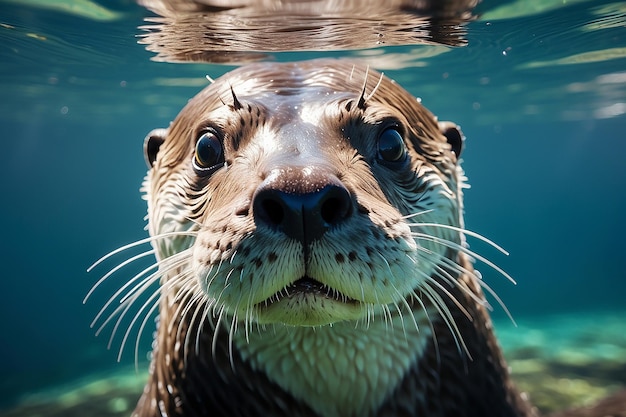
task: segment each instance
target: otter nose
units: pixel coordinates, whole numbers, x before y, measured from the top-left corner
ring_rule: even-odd
[[[317,180],[318,185],[312,187],[310,181],[303,182],[301,187],[297,182],[289,181],[287,187],[277,186],[281,181],[268,181],[263,183],[256,192],[253,198],[253,210],[255,221],[282,232],[288,236],[301,242],[306,246],[323,236],[325,232],[337,226],[350,217],[352,210],[352,202],[349,192],[336,178],[334,181],[328,179],[322,186]]]

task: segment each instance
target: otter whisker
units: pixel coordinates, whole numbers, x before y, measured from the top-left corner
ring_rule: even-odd
[[[147,316],[152,311],[158,306],[158,301],[160,297],[161,293],[160,289],[157,289],[143,304],[136,313],[127,328],[126,332],[125,332],[121,342],[117,358],[117,361],[120,362],[125,345],[132,329],[139,318],[142,314],[145,309],[150,305],[153,307],[148,311]]]
[[[372,303],[368,303],[367,306],[368,315],[367,320],[367,328],[369,328],[375,319],[376,309],[376,305]]]
[[[498,295],[487,283],[482,280],[482,276],[478,270],[475,270],[475,276],[477,277],[477,281],[481,288],[488,292],[496,301],[500,306],[511,321],[515,327],[517,323],[502,299]]]
[[[225,280],[224,278],[224,283],[227,284],[229,283],[229,280],[232,274],[234,273],[235,269],[236,268],[231,268],[226,275]]]
[[[139,350],[140,340],[148,320],[153,314],[159,306],[159,302],[155,302],[153,306],[146,314],[139,328],[135,343],[135,348],[134,352],[135,360],[135,369],[137,373],[139,370]],[[120,349],[120,355],[121,353],[121,348]]]
[[[120,312],[125,311],[132,305],[132,303],[136,298],[131,299],[133,300],[127,300],[116,307],[103,322],[96,331],[96,336],[98,336],[103,330]],[[153,284],[158,281],[159,275],[154,276],[154,274],[143,279],[130,290],[136,292],[139,297],[145,291]],[[106,309],[101,309],[97,317],[99,318]],[[92,322],[92,327],[95,325],[96,321]],[[110,347],[111,340],[108,345],[110,349]],[[111,303],[107,302],[107,306]],[[115,327],[112,331],[115,332]],[[108,301],[114,300],[113,298]],[[112,334],[111,338],[114,336]]]
[[[99,328],[96,332],[98,336],[103,329],[122,309],[129,296],[138,291],[142,292],[154,282],[158,280],[162,275],[166,273],[171,264],[175,266],[177,262],[183,262],[187,254],[182,252],[163,260],[157,261],[134,276],[112,295],[100,310],[91,323],[91,328],[98,322],[104,313],[113,302],[117,298],[130,286],[150,271],[158,267],[166,270],[158,270],[142,280],[133,287],[125,296],[120,299],[120,307],[115,309]],[[98,286],[112,275],[123,267],[131,263],[140,258],[153,254],[153,249],[134,256],[123,262],[111,270],[96,283],[82,302],[86,302]],[[146,243],[154,239],[150,238],[134,242],[116,250],[111,252],[94,264],[90,270],[101,262],[114,254],[135,246]],[[165,237],[175,235],[179,235],[179,233],[167,233],[157,237]]]
[[[365,307],[367,310],[367,317],[365,323],[365,328],[368,329],[370,325],[370,312],[372,315],[371,319],[372,318],[374,313],[370,310],[373,309],[373,305],[370,309],[370,303],[366,303],[365,302],[365,286],[364,288],[363,283],[360,279],[359,282],[359,286],[361,289],[361,304],[365,303]],[[378,299],[378,293],[374,292],[376,299],[377,301]]]
[[[442,291],[458,308],[468,319],[469,321],[473,321],[473,317],[471,315],[458,299],[454,295],[450,293],[448,289],[447,289],[436,280],[431,277],[427,280],[434,285]]]
[[[232,318],[228,335],[228,352],[230,365],[233,372],[236,372],[235,367],[234,359],[233,346],[234,342],[233,341],[237,328],[237,317],[238,317],[237,313],[239,305],[241,299],[239,299],[236,306],[235,311]]]
[[[396,309],[397,313],[398,311],[398,316],[400,319],[402,330],[405,339],[408,343],[408,338],[404,321],[404,315],[403,315],[400,307],[397,302],[394,301],[393,304]],[[399,299],[403,300],[404,298],[403,294],[400,293],[395,286],[392,286],[392,287],[394,291],[399,297]]]
[[[501,274],[503,276],[508,279],[511,283],[516,284],[516,281],[507,273],[501,268],[491,261],[466,247],[462,245],[452,241],[442,238],[418,232],[412,232],[411,235],[415,238],[441,244],[442,245],[447,247],[453,249],[463,252],[472,257],[482,262]]]
[[[401,216],[400,219],[405,220],[411,219],[416,217],[430,213],[436,210],[432,209],[427,209],[421,211],[405,215]],[[415,225],[412,223],[408,223],[409,226]]]
[[[249,291],[248,296],[248,300],[246,304],[245,318],[244,321],[244,329],[246,342],[249,343],[249,333],[251,329],[252,321],[252,299],[253,291]],[[243,270],[242,268],[242,272],[243,274]],[[241,283],[241,279],[240,277],[240,281]]]
[[[206,299],[204,296],[204,306],[200,322],[199,323],[198,329],[196,333],[195,342],[195,350],[196,354],[200,354],[200,338],[202,334],[202,331],[209,316],[209,311],[213,305],[213,300]],[[209,323],[212,325],[210,320]]]
[[[515,325],[515,321],[507,307],[501,299],[489,285],[485,283],[477,270],[470,270],[464,267],[444,256],[440,256],[424,248],[420,248],[422,256],[429,255],[437,258],[435,260],[431,260],[427,257],[424,259],[432,263],[438,276],[444,281],[450,285],[456,286],[476,302],[490,310],[493,310],[493,308],[486,298],[481,298],[455,278],[447,271],[438,264],[439,262],[444,265],[448,266],[454,272],[461,274],[467,274],[476,277],[479,285],[489,293],[496,301]]]
[[[451,333],[459,351],[460,351],[461,344],[466,352],[467,348],[450,310],[443,299],[441,297],[430,284],[433,283],[439,284],[435,280],[419,268],[416,268],[416,272],[424,278],[425,280],[419,287],[422,293],[426,296],[433,306],[436,309]],[[450,292],[445,291],[453,302],[458,305],[458,300],[449,293]],[[466,309],[464,314],[467,313]]]
[[[204,283],[204,287],[208,290],[216,277],[216,275],[213,275],[210,279],[209,276],[211,276],[214,266],[213,264],[209,266],[209,267],[205,274],[200,278],[199,278],[202,283]]]
[[[372,90],[365,99],[366,102],[372,98],[380,86],[384,78],[384,73],[382,72],[381,71],[379,79],[377,83]]]
[[[408,338],[404,321],[404,316],[402,312],[401,306],[398,304],[399,303],[395,301],[392,303],[396,310],[401,323],[402,330],[405,340],[409,341],[408,340]],[[394,291],[398,291],[397,290],[394,286]],[[403,298],[402,296],[401,299]]]
[[[427,249],[422,247],[417,255],[424,261],[432,265],[434,273],[446,283],[451,286],[456,286],[465,292],[477,302],[482,305],[488,305],[488,303],[474,294],[457,280],[447,271],[439,265],[439,261],[447,265],[450,261],[450,265],[454,271],[456,266],[459,266],[445,257],[443,257]],[[433,278],[422,272],[419,273],[428,281]],[[457,299],[450,295],[451,299],[456,303]],[[410,258],[416,263],[418,262]]]
[[[383,315],[383,319],[385,320],[385,324],[387,328],[388,326],[387,317],[385,313],[385,307],[384,309],[385,304],[381,303],[378,296],[378,291],[374,291],[375,305],[380,307],[382,309]],[[376,319],[375,318],[375,312],[373,312],[372,315],[372,320]]]
[[[488,284],[483,281],[479,271],[473,269],[470,270],[445,257],[441,259],[443,265],[445,265],[452,269],[452,271],[461,274],[466,274],[475,277],[478,284],[494,297],[503,310],[511,317],[506,306],[494,291],[490,288]],[[445,273],[451,280],[445,280],[457,286],[479,304],[485,306],[488,310],[493,311],[493,308],[486,298],[481,298],[465,285],[463,285],[457,280],[452,278],[449,273],[439,266],[437,268],[438,272]]]
[[[138,357],[139,345],[143,331],[146,325],[149,318],[153,313],[155,309],[159,306],[159,303],[155,303],[152,309],[146,314],[144,319],[142,322],[137,335],[135,347],[135,360],[136,366],[138,361]],[[176,287],[174,284],[174,280],[170,280],[165,284],[161,288],[161,299],[168,296],[169,292],[171,292]],[[193,282],[188,275],[187,277],[184,273],[178,276],[182,281],[181,289],[189,285],[190,281]],[[174,298],[179,297],[180,291],[178,292]],[[170,333],[171,331],[171,325],[168,326]]]
[[[181,317],[185,319],[177,323],[176,332],[176,340],[182,340],[181,346],[183,355],[183,359],[186,363],[189,352],[189,345],[196,320],[196,316],[200,308],[203,308],[203,304],[204,296],[201,291],[199,291],[190,293],[189,297],[185,302],[185,307],[181,313]]]
[[[365,94],[366,90],[369,73],[369,66],[367,66],[365,72],[363,85],[359,99],[357,101],[357,108],[364,110],[366,107],[367,101],[371,99],[381,84],[384,78],[384,73],[381,72],[378,82],[372,90],[368,95]]]
[[[367,83],[369,71],[369,65],[367,65],[365,71],[364,80],[362,88],[361,93],[357,101],[357,106],[358,108],[364,110],[367,98],[366,100],[365,94]]]
[[[385,324],[387,329],[391,328],[392,332],[393,330],[393,319],[392,314],[387,304],[382,304],[381,307],[383,311],[383,317],[385,321]]]
[[[389,282],[395,293],[398,294],[399,298],[406,302],[404,294],[401,293],[393,283],[397,279],[390,266],[389,263],[383,255],[377,249],[376,253],[383,261],[392,279]],[[399,305],[395,302],[393,303],[397,310],[400,318],[404,336],[406,340],[408,340],[402,312]],[[409,307],[409,312],[411,311]],[[417,323],[414,324],[417,326]]]
[[[192,291],[190,287],[188,296],[183,304],[181,304],[183,307],[181,311],[181,317],[187,318],[191,310],[196,308],[198,302],[205,297],[202,291]],[[181,320],[177,323],[176,336],[177,340],[181,339],[183,332],[186,332],[185,336],[185,340],[183,344],[184,353],[186,353],[188,342],[187,338],[192,328],[192,322],[188,322]],[[194,275],[190,274],[190,279],[193,283],[193,276]],[[187,324],[187,328],[184,328],[183,323]]]
[[[207,271],[207,276],[205,277],[205,281],[207,282],[206,286],[207,292],[212,284],[219,274],[223,261],[223,259],[220,259],[220,261],[217,265],[217,270],[213,273],[212,277],[209,278],[209,274],[210,276],[212,269],[213,271],[214,264],[211,265],[208,272]],[[221,292],[219,297],[217,297],[216,302],[220,302],[219,301],[220,298],[222,294]],[[222,289],[222,293],[223,291],[225,289]]]
[[[431,276],[420,270],[418,272],[425,278],[425,282],[428,286],[428,282],[429,283],[433,284],[443,292],[459,309],[471,322],[472,320],[471,315],[458,299],[453,295],[435,279]],[[457,280],[453,278],[448,274],[448,277],[452,280],[450,281],[447,277],[443,277],[446,282],[451,286],[455,286],[463,290],[461,283]],[[442,270],[438,265],[435,260],[433,264],[436,274],[438,266]],[[437,260],[438,260],[444,257],[437,256]],[[477,298],[482,305],[484,302]],[[421,252],[422,256],[424,252]]]
[[[134,276],[130,279],[110,297],[97,314],[91,323],[90,327],[93,327],[108,308],[121,294],[125,292],[128,287],[129,287],[138,280],[139,280],[148,272],[153,269],[157,268],[159,262],[157,262],[146,268]],[[141,287],[141,283],[152,280],[156,276],[161,276],[160,272],[158,270],[151,274],[142,280],[133,288]],[[120,299],[120,303],[124,302]]]
[[[439,264],[440,262],[452,268],[453,271],[458,273],[463,272],[471,273],[453,261],[444,256],[442,256],[423,247],[419,247],[419,251],[417,254],[422,260],[432,265],[433,267],[434,273],[450,286],[456,286],[471,297],[475,301],[480,304],[489,307],[489,303],[485,300],[480,298],[469,289],[464,286]],[[428,280],[433,279],[426,274],[422,273],[420,274]],[[417,264],[417,261],[409,256],[412,261]]]
[[[97,333],[98,336],[99,333],[109,321],[119,313],[120,313],[115,323],[110,336],[107,348],[110,349],[118,329],[129,310],[133,306],[134,302],[138,300],[140,296],[144,294],[152,285],[156,281],[148,280],[143,283],[138,291],[136,296],[121,304],[116,308],[112,314],[99,329]],[[148,298],[148,300],[152,300],[154,296],[160,294],[160,289],[158,286]],[[138,311],[141,311],[143,307],[142,308]]]
[[[120,300],[120,304],[109,316],[95,332],[98,336],[110,321],[119,314],[119,316],[113,329],[109,340],[108,347],[110,348],[114,337],[121,322],[133,304],[146,290],[160,279],[162,275],[168,272],[170,262],[175,268],[176,265],[184,262],[183,252],[156,263],[162,265],[167,265],[164,270],[159,270],[143,279],[128,291],[128,293]],[[114,296],[109,299],[105,305],[100,311],[93,324],[95,324],[102,314],[111,303],[121,292],[119,289]],[[143,271],[135,277],[132,281],[146,273]],[[157,292],[162,291],[158,287]],[[128,287],[125,284],[124,288]]]
[[[436,357],[439,365],[440,361],[440,356],[439,347],[437,342],[437,338],[433,321],[430,316],[429,312],[421,297],[413,290],[410,295],[411,296],[411,300],[417,302],[422,310],[426,317],[427,322],[431,331],[431,334],[433,338],[433,345],[435,349],[436,353]]]
[[[185,319],[179,322],[176,334],[176,339],[179,340],[183,339],[182,347],[183,351],[183,362],[188,364],[188,356],[191,352],[190,344],[192,337],[194,342],[193,346],[195,354],[200,354],[200,338],[203,333],[203,327],[207,319],[208,312],[212,305],[212,300],[207,299],[202,291],[197,291],[190,294],[189,298],[186,302],[189,307],[184,309],[181,317]],[[191,318],[188,318],[192,310]],[[182,326],[186,324],[186,329]],[[183,331],[186,333],[182,336]]]
[[[443,321],[451,335],[458,352],[462,352],[464,349],[467,350],[463,342],[463,349],[459,340],[462,337],[453,319],[450,315],[450,312],[445,305],[444,301],[431,289],[426,286],[422,288],[422,293],[435,309]]]
[[[453,272],[460,274],[464,274],[476,276],[474,272],[467,269],[447,257],[434,252],[421,246],[417,255],[433,266],[434,272],[443,281],[451,286],[456,286],[463,291],[475,301],[480,304],[486,306],[487,308],[491,308],[487,300],[480,298],[472,291],[464,285],[457,279],[450,274],[443,266],[447,266]]]
[[[199,293],[203,293],[198,288],[198,284],[192,271],[184,271],[176,277],[182,280],[182,284],[177,290],[172,303],[177,305],[175,312],[174,317],[184,316],[185,310],[190,303],[192,298]],[[178,326],[176,333],[177,335],[181,334],[179,330],[181,321],[175,321],[173,320],[168,323],[168,327],[167,331],[169,335],[174,330],[174,326]],[[173,289],[176,287],[170,287]]]
[[[446,269],[439,265],[435,265],[435,273],[442,281],[450,286],[454,286],[458,288],[471,298],[478,304],[482,305],[486,308],[492,312],[493,308],[487,300],[478,296],[462,282],[454,278]],[[452,267],[453,271],[457,271],[456,270],[455,266],[459,266],[452,261],[448,266]],[[445,261],[443,263],[447,264]]]
[[[192,316],[188,323],[188,327],[184,336],[183,351],[184,362],[188,363],[188,355],[190,351],[190,342],[192,335],[193,328],[197,328],[196,335],[201,333],[200,325],[203,321],[202,317],[205,310],[206,305],[202,302],[205,298],[201,292],[197,292],[191,300],[190,305],[194,305]],[[198,354],[197,344],[194,344],[195,353]],[[192,310],[190,309],[185,311],[185,317]],[[200,317],[200,321],[196,324],[198,317]],[[196,338],[194,338],[194,342],[198,339]]]
[[[217,319],[214,332],[212,336],[213,337],[212,342],[212,354],[214,358],[216,355],[217,343],[217,339],[222,323],[224,316],[226,306],[223,304],[221,304],[217,317]]]
[[[196,229],[193,230],[197,233],[201,231],[201,230],[205,230],[208,226],[199,221],[195,218],[188,216],[183,217],[189,222],[196,226]],[[202,195],[202,193],[198,193],[198,195]]]
[[[85,304],[96,289],[113,274],[127,265],[137,260],[147,256],[154,255],[156,250],[151,249],[150,250],[143,252],[132,257],[124,261],[113,268],[107,273],[98,280],[92,287],[83,300],[83,304]],[[90,270],[87,271],[90,272]]]
[[[170,237],[183,236],[191,236],[195,237],[197,234],[197,232],[185,231],[177,231],[175,232],[167,232],[152,236],[127,244],[116,249],[101,257],[88,268],[86,272],[90,272],[100,264],[106,260],[119,253],[134,247],[162,239]]]
[[[439,294],[426,284],[421,288],[423,293],[437,311],[451,334],[457,348],[460,353],[464,351],[471,360],[471,356],[460,331],[449,309]]]
[[[223,261],[221,258],[219,264],[218,262],[217,270],[209,281],[206,288],[207,288],[207,292],[208,292],[211,285],[219,274]],[[230,283],[225,283],[225,284],[222,288],[217,298],[215,299],[215,303],[220,303],[221,298],[224,292],[230,285]],[[213,265],[212,265],[210,270],[212,269]]]
[[[358,326],[364,326],[365,330],[369,329],[371,321],[371,319],[370,315],[372,314],[371,310],[372,306],[371,303],[361,302],[360,301],[361,308],[365,309],[365,313],[364,317],[361,317],[355,321],[355,328]]]
[[[180,342],[178,346],[179,352],[182,352],[183,364],[188,362],[189,347],[188,349],[190,335],[194,328],[193,315],[189,316],[191,311],[196,311],[198,305],[198,301],[201,297],[200,292],[195,292],[191,291],[185,300],[184,307],[180,312],[180,319],[176,324],[175,340]]]
[[[155,264],[159,266],[159,269],[147,277],[139,284],[132,288],[119,300],[120,306],[116,311],[118,311],[122,306],[128,304],[129,308],[144,290],[143,286],[147,287],[160,280],[164,275],[186,263],[184,256],[178,256],[184,253],[182,252]],[[175,284],[175,280],[171,280],[163,285],[160,290],[164,291]],[[121,291],[119,290],[107,303],[107,305],[118,296]],[[147,269],[138,274],[138,277],[146,273],[148,269]],[[116,315],[115,311],[111,316]],[[123,317],[124,313],[120,318],[120,321]],[[127,286],[125,285],[122,289]]]
[[[149,267],[148,267],[136,275],[136,277],[140,277],[144,275],[149,271],[153,269],[158,267],[158,270],[151,274],[150,277],[156,276],[161,277],[168,273],[172,270],[177,268],[187,262],[186,256],[188,255],[188,251],[183,251],[179,253],[171,256],[171,257],[158,261]],[[121,298],[119,302],[122,303],[134,293],[132,289]],[[123,291],[127,285],[125,285],[117,292],[119,293]],[[115,298],[118,295],[114,295]]]
[[[190,266],[189,268],[180,272],[178,276],[182,281],[180,286],[173,287],[176,291],[172,303],[183,304],[187,302],[182,299],[187,299],[191,294],[198,293],[202,293],[194,271]]]
[[[475,238],[487,244],[497,250],[503,254],[508,256],[510,254],[505,249],[491,240],[480,234],[460,227],[452,226],[447,224],[429,223],[408,223],[409,227],[436,227],[456,231],[461,233]]]
[[[457,274],[464,274],[472,276],[475,276],[474,272],[470,269],[466,268],[454,261],[445,256],[440,255],[431,251],[424,250],[421,256],[431,256],[435,258],[433,262],[436,266],[436,268],[441,269],[445,276],[440,276],[447,282],[454,282],[458,281],[450,273],[443,268],[443,266],[447,267],[453,272]]]
[[[403,304],[407,309],[407,310],[410,314],[412,321],[416,331],[419,332],[420,330],[419,326],[415,317],[415,314],[412,308],[408,302],[406,298],[406,296],[403,296],[400,298]],[[400,295],[401,295],[397,289],[396,288],[396,292]]]

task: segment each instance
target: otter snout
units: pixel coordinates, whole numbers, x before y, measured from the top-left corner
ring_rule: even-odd
[[[268,227],[302,243],[306,247],[314,241],[321,238],[326,232],[340,225],[353,215],[353,203],[351,194],[336,176],[326,172],[322,168],[306,166],[307,167],[286,167],[274,169],[259,186],[253,196],[252,206],[254,219],[258,227]]]

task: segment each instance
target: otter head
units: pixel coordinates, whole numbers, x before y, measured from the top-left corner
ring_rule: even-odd
[[[145,186],[149,208],[149,226],[162,272],[163,293],[172,301],[186,297],[204,301],[202,314],[224,315],[246,325],[272,323],[293,326],[319,326],[343,321],[370,322],[400,309],[411,308],[419,297],[441,305],[432,277],[460,268],[448,259],[462,247],[461,171],[458,164],[463,137],[454,123],[438,123],[435,117],[399,85],[375,72],[337,61],[316,61],[293,64],[254,64],[229,73],[193,98],[168,128],[153,131],[145,141],[146,159],[150,167]]]

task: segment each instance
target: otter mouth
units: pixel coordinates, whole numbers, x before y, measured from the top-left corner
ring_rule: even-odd
[[[277,292],[260,304],[267,306],[279,302],[285,299],[293,299],[299,297],[321,297],[330,300],[348,304],[355,304],[357,301],[326,285],[308,276],[304,276],[288,285],[281,290]]]

